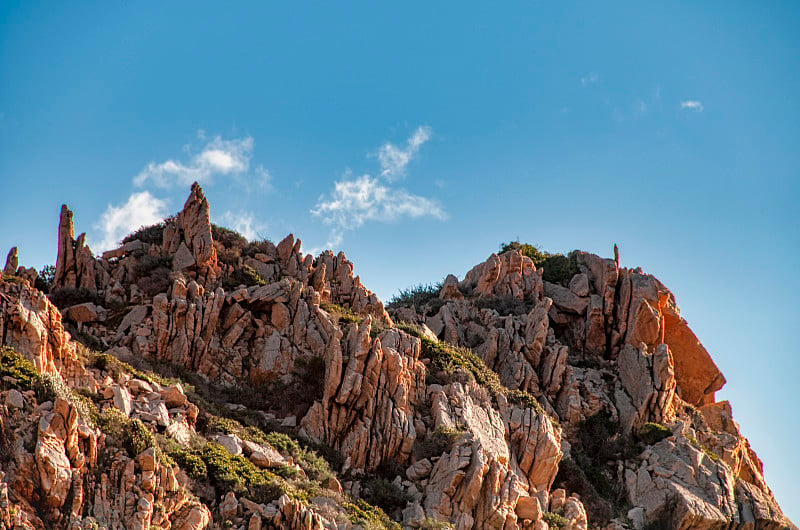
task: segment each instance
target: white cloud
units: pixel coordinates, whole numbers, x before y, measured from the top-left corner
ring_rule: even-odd
[[[176,185],[185,187],[196,181],[202,184],[210,183],[215,175],[230,176],[240,175],[248,171],[253,150],[253,138],[248,136],[244,138],[228,140],[223,140],[219,135],[206,144],[202,151],[194,155],[186,163],[170,159],[160,163],[150,162],[134,179],[134,185],[141,187],[148,182],[162,188],[170,188]],[[203,140],[206,134],[202,131],[198,131],[198,137]]]
[[[584,87],[590,84],[593,84],[599,81],[599,77],[597,73],[591,73],[586,76],[582,77],[581,76],[580,82],[581,80],[581,85]]]
[[[234,212],[229,210],[223,213],[218,219],[214,219],[214,223],[221,225],[234,230],[242,235],[250,241],[263,238],[266,231],[266,225],[259,223],[252,212],[245,211],[241,212]]]
[[[441,206],[434,200],[411,194],[402,189],[395,189],[383,184],[379,180],[367,174],[353,179],[344,179],[335,183],[334,190],[328,199],[321,198],[311,213],[322,218],[324,223],[333,226],[327,243],[327,247],[335,247],[342,242],[344,232],[358,228],[368,221],[392,222],[404,217],[416,218],[428,216],[443,220],[447,217]]]
[[[392,222],[405,217],[412,218],[431,217],[443,220],[447,217],[446,212],[436,200],[412,194],[403,189],[393,187],[391,184],[396,178],[404,176],[409,163],[432,134],[431,127],[422,126],[417,128],[407,141],[406,147],[402,149],[388,142],[384,143],[379,150],[377,155],[381,171],[376,178],[368,174],[354,178],[348,170],[340,180],[334,183],[334,188],[330,195],[320,197],[311,213],[322,219],[323,223],[332,227],[326,244],[328,248],[334,248],[341,244],[345,232],[357,229],[369,221]],[[318,249],[308,251],[314,255]]]
[[[695,100],[680,101],[680,108],[685,109],[692,110],[698,112],[703,112],[704,108],[702,102]]]
[[[433,130],[427,126],[419,126],[409,138],[405,149],[400,148],[391,143],[387,142],[381,146],[378,152],[378,157],[381,168],[381,176],[390,181],[394,180],[405,175],[406,167],[417,153],[422,145],[430,139]]]
[[[96,251],[100,252],[117,247],[122,238],[142,226],[147,226],[161,222],[166,216],[167,202],[151,195],[149,190],[131,194],[125,204],[118,206],[109,205],[94,227],[102,233],[102,239],[98,244]]]

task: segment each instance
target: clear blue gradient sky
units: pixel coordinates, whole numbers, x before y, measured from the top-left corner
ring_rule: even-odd
[[[39,267],[55,261],[58,211],[64,201],[75,211],[76,232],[86,232],[94,250],[103,250],[141,222],[180,210],[192,179],[203,182],[215,221],[276,242],[292,231],[309,251],[331,246],[345,251],[366,285],[386,300],[400,288],[464,273],[507,240],[518,238],[555,252],[580,248],[608,256],[618,243],[623,266],[641,266],[672,289],[685,316],[729,380],[719,397],[732,401],[734,415],[764,462],[767,480],[790,518],[800,522],[799,454],[797,315],[799,244],[800,3],[792,2],[704,2],[701,8],[690,4],[616,3],[464,2],[338,3],[70,2],[5,1],[0,14],[0,252],[19,244],[22,264]]]

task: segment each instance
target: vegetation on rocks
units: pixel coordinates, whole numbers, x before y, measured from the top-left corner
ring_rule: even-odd
[[[320,308],[334,317],[339,324],[345,324],[358,323],[363,319],[350,309],[338,304],[327,302],[320,304]]]
[[[541,405],[532,394],[518,389],[509,389],[502,384],[497,373],[487,367],[483,360],[469,349],[454,346],[442,341],[435,341],[422,337],[422,355],[429,358],[431,362],[429,374],[429,383],[446,384],[455,380],[463,382],[474,381],[485,387],[494,395],[502,394],[511,402],[532,408],[539,414],[546,414]],[[550,418],[552,422],[557,423],[554,419]]]
[[[223,277],[222,283],[225,290],[234,290],[243,285],[246,287],[266,285],[266,283],[263,277],[253,268],[248,265],[244,265],[240,268],[234,269],[232,272]]]
[[[387,305],[387,308],[391,309],[399,307],[407,307],[412,308],[416,311],[421,313],[426,305],[435,304],[439,301],[439,294],[444,283],[440,281],[434,284],[418,284],[405,289],[401,289],[397,295],[393,296]]]
[[[132,233],[124,237],[121,242],[123,245],[132,241],[137,240],[150,244],[161,244],[163,241],[163,231],[170,219],[167,220],[151,225],[141,227]]]
[[[33,388],[39,376],[39,373],[31,362],[18,353],[13,348],[3,345],[0,349],[0,381],[10,382],[7,378],[11,378],[15,381],[14,386],[21,389],[26,390]]]
[[[49,292],[53,282],[55,271],[55,265],[46,265],[38,271],[38,274],[34,284],[34,287],[41,291],[45,293]]]
[[[384,511],[377,507],[371,505],[367,502],[361,499],[356,499],[352,502],[347,502],[343,505],[348,513],[351,523],[362,525],[367,530],[379,530],[383,529],[390,530],[400,530],[401,526],[396,522],[389,518]]]
[[[510,242],[501,244],[499,253],[504,253],[511,250],[518,250],[525,256],[529,257],[537,268],[541,267],[544,269],[543,278],[547,282],[560,284],[566,287],[572,277],[579,272],[577,264],[577,257],[575,253],[570,253],[567,257],[559,253],[551,253],[540,250],[536,247],[530,244],[517,241]]]
[[[666,427],[660,424],[652,422],[648,422],[639,430],[638,437],[645,445],[652,445],[672,435],[672,432]]]
[[[427,433],[423,440],[418,443],[419,449],[419,459],[438,457],[443,453],[451,451],[456,442],[468,432],[462,428],[454,428],[441,425],[434,430]]]
[[[74,305],[90,302],[101,306],[102,300],[96,291],[81,287],[83,288],[61,288],[56,290],[49,295],[49,299],[54,305],[60,309],[65,309]]]
[[[634,502],[647,518],[667,512],[704,525],[713,505],[732,525],[742,513],[756,513],[754,498],[765,507],[755,526],[787,526],[763,481],[760,464],[751,451],[742,451],[734,486],[719,500],[717,450],[730,440],[713,431],[723,429],[745,448],[727,404],[713,399],[724,379],[680,317],[672,295],[656,279],[589,253],[551,254],[522,243],[505,243],[500,250],[518,249],[542,269],[545,283],[528,260],[507,252],[472,268],[460,283],[453,275],[438,285],[420,285],[401,291],[388,309],[360,283],[345,255],[326,252],[311,261],[291,234],[276,245],[266,241],[249,243],[237,232],[210,224],[208,202],[195,184],[179,219],[140,229],[125,240],[142,241],[96,259],[73,229],[71,211],[64,205],[59,224],[59,272],[50,280],[42,273],[41,289],[53,285],[53,300],[65,307],[90,300],[106,309],[77,308],[61,316],[46,298],[26,287],[35,271],[17,268],[16,249],[9,253],[7,270],[20,272],[0,284],[0,339],[18,349],[0,348],[0,498],[9,492],[9,507],[0,502],[0,528],[21,513],[32,527],[63,529],[67,524],[91,529],[112,521],[128,528],[148,520],[151,527],[248,528],[336,527],[350,523],[366,529],[427,528],[511,526],[542,515],[548,526],[586,530],[626,516]],[[683,470],[700,462],[690,500],[681,496],[653,461],[666,469]],[[392,323],[418,340],[386,330]],[[176,248],[182,271],[172,271]],[[363,318],[372,322],[368,341]]]

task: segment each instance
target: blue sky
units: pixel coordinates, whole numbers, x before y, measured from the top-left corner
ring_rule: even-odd
[[[765,463],[766,477],[786,513],[797,520],[800,421],[795,409],[798,371],[794,293],[798,293],[800,187],[799,183],[800,5],[792,2],[706,2],[700,7],[688,4],[506,2],[499,6],[482,3],[279,3],[46,3],[3,2],[0,12],[0,252],[19,244],[22,264],[39,267],[55,261],[58,211],[64,201],[75,211],[76,232],[86,232],[94,249],[100,251],[143,222],[180,210],[192,179],[203,182],[215,221],[276,242],[292,231],[310,251],[331,245],[346,252],[365,284],[386,300],[400,288],[464,273],[507,240],[519,238],[555,252],[579,248],[607,255],[618,243],[623,266],[642,266],[673,290],[684,315],[730,381],[719,397],[732,401],[735,417]]]

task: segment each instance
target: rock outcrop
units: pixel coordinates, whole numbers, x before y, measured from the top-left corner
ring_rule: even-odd
[[[726,381],[680,314],[673,295],[653,276],[620,267],[618,261],[576,251],[567,257],[527,256],[518,248],[491,256],[459,279],[449,274],[440,288],[414,300],[399,299],[387,309],[362,283],[344,254],[303,255],[301,241],[290,234],[276,245],[268,241],[252,242],[210,223],[209,203],[195,183],[181,212],[162,223],[133,233],[117,248],[94,257],[82,234],[75,238],[71,210],[61,209],[55,276],[49,296],[32,287],[36,272],[19,266],[16,248],[9,252],[0,291],[0,530],[122,528],[354,529],[363,527],[536,529],[641,528],[654,523],[669,528],[796,528],[782,514],[763,477],[763,466],[733,419],[731,406],[713,396]]]

